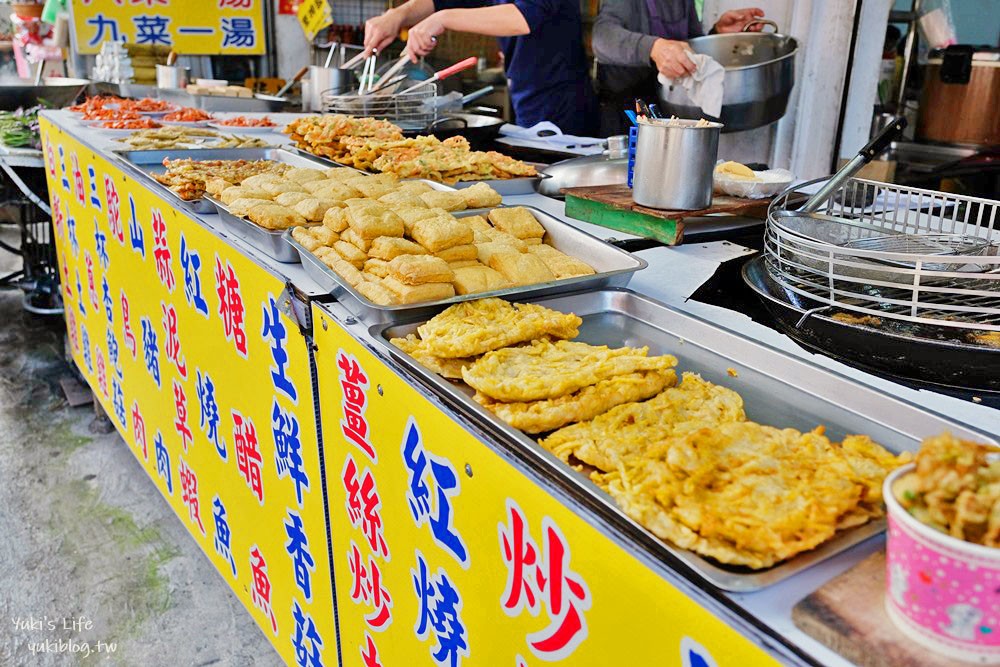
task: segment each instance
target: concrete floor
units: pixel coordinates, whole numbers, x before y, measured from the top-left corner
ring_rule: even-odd
[[[63,356],[63,323],[59,317],[39,318],[21,310],[21,292],[0,292],[0,666],[122,665],[151,667],[280,665],[282,661],[154,487],[125,444],[105,419],[95,418],[93,406],[69,408],[58,382],[72,373]],[[0,273],[11,260],[8,254],[0,251]],[[0,238],[11,241],[11,227],[1,227]]]

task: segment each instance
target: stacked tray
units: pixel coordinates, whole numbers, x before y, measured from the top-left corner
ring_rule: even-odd
[[[745,400],[748,420],[806,431],[824,423],[828,437],[838,440],[850,433],[867,434],[892,452],[917,451],[923,437],[949,430],[959,437],[995,443],[995,437],[982,433],[775,349],[729,332],[698,318],[626,290],[606,289],[530,299],[534,303],[584,318],[577,340],[597,345],[649,346],[651,355],[673,354],[679,358],[678,371],[697,371],[708,381],[737,390]],[[747,592],[770,586],[884,531],[884,519],[840,532],[830,541],[768,569],[756,571],[723,565],[662,541],[623,512],[587,475],[565,464],[530,437],[504,423],[473,400],[470,389],[440,377],[388,342],[391,338],[406,337],[443,308],[425,308],[398,322],[371,325],[367,331],[375,344],[486,433],[493,440],[572,489],[574,495],[631,538],[652,557],[673,567],[680,563],[689,567],[698,577],[723,590]]]
[[[451,304],[491,296],[519,300],[542,297],[586,288],[625,287],[635,272],[648,266],[645,260],[584,232],[540,210],[525,206],[545,229],[547,242],[564,253],[584,260],[595,270],[596,274],[500,290],[452,297],[448,299],[411,304],[386,306],[375,304],[355,290],[350,284],[294,239],[290,230],[284,233],[285,241],[298,253],[307,275],[325,289],[362,321],[369,324],[393,322],[437,312]],[[482,214],[484,209],[463,211],[452,214],[459,218]]]

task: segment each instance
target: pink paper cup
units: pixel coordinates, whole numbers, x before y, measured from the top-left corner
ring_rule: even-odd
[[[912,517],[893,496],[892,487],[895,481],[915,468],[913,463],[895,470],[884,482],[883,493],[888,512],[885,604],[888,615],[895,625],[907,638],[948,658],[983,665],[1000,665],[1000,550],[960,540],[935,530]]]

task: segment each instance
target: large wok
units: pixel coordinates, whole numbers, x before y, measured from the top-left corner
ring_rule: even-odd
[[[90,84],[89,80],[83,79],[50,77],[45,79],[41,85],[35,85],[31,80],[23,79],[16,80],[11,83],[0,83],[0,110],[15,110],[20,107],[31,107],[44,103],[53,108],[60,108],[70,105],[83,91]]]
[[[442,140],[459,135],[466,137],[474,150],[481,150],[488,147],[499,135],[500,129],[505,121],[500,118],[486,115],[466,113],[446,113],[425,129],[411,134],[430,134]]]

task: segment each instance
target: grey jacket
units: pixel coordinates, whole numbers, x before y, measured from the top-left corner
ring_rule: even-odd
[[[674,40],[684,40],[703,35],[703,30],[695,10],[693,0],[652,0],[659,9],[667,34],[653,36],[649,11],[645,0],[604,0],[593,28],[592,45],[598,64],[603,65],[651,68],[650,52],[655,41],[659,36]]]

